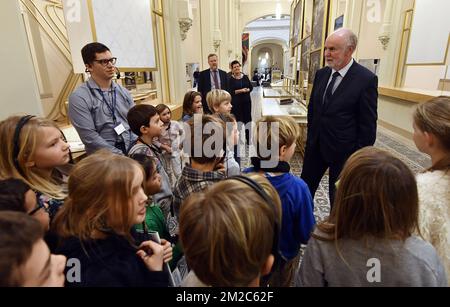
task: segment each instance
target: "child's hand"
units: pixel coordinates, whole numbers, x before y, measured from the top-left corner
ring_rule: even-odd
[[[161,144],[161,148],[167,152],[168,153],[172,154],[172,150],[170,146],[166,144]]]
[[[170,242],[166,241],[168,240],[161,239],[161,245],[163,246],[164,254],[164,262],[167,263],[171,261],[173,257],[173,250]]]
[[[152,241],[147,241],[142,243],[139,247],[139,249],[136,254],[142,259],[147,267],[151,271],[163,271],[164,254],[164,250],[163,246]]]

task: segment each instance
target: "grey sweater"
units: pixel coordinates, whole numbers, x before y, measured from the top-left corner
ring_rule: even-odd
[[[311,238],[307,247],[296,282],[297,286],[314,287],[396,287],[400,286],[407,287],[447,287],[447,282],[445,270],[434,248],[428,243],[416,237],[410,237],[405,242],[393,240],[389,241],[370,239],[366,246],[366,241],[344,240],[339,240],[339,249],[346,263],[342,259],[336,249],[335,242],[327,242]],[[314,233],[319,234],[318,229]]]

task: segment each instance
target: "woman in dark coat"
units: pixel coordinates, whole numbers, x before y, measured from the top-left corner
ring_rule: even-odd
[[[244,124],[251,122],[252,106],[251,96],[250,94],[253,89],[253,87],[249,79],[246,75],[241,72],[241,65],[238,61],[234,61],[231,63],[232,69],[232,74],[229,83],[230,93],[232,97],[232,112],[235,116],[238,123],[240,122]]]

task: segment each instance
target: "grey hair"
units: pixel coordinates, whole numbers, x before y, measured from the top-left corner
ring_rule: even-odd
[[[357,48],[358,42],[358,36],[357,38],[356,34],[349,30],[349,32],[347,36],[346,34],[347,47],[353,47],[355,49]]]
[[[350,29],[342,28],[337,30],[331,35],[337,35],[343,37],[346,41],[346,47],[348,48],[353,47],[351,48],[356,49],[358,44],[358,38],[356,34],[352,31]]]

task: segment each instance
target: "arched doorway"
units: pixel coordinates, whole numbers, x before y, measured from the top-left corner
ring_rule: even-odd
[[[288,50],[289,43],[290,15],[282,15],[278,18],[274,15],[267,15],[259,18],[247,24],[243,32],[249,34],[249,51],[248,61],[244,65],[243,71],[247,74],[252,75],[255,69],[260,69],[260,72],[264,72],[264,69],[277,67],[279,70],[283,71],[285,66],[285,55]],[[260,49],[265,47],[266,51],[262,53]]]

